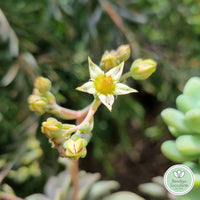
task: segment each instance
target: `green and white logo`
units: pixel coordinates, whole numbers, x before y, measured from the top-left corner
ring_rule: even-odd
[[[182,195],[186,194],[193,188],[194,182],[194,176],[191,170],[191,169],[184,165],[173,165],[165,172],[164,179],[164,184],[167,190],[171,193],[178,196],[178,195]]]

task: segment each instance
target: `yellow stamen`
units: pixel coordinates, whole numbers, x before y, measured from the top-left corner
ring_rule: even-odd
[[[115,89],[116,85],[114,82],[114,81],[111,76],[106,76],[106,74],[102,74],[98,76],[97,76],[94,81],[94,86],[97,92],[101,94],[107,95],[108,94],[114,94]]]

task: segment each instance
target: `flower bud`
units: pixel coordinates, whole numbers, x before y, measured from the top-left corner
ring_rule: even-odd
[[[31,111],[35,112],[40,115],[44,114],[47,108],[48,102],[46,98],[45,97],[41,97],[36,95],[30,95],[28,99],[29,107]]]
[[[77,160],[81,157],[82,158],[86,156],[87,151],[86,149],[87,141],[76,134],[75,133],[72,137],[63,144],[64,149],[66,149],[66,156],[68,157],[72,157]]]
[[[117,50],[117,54],[116,52],[117,57],[120,61],[120,62],[128,60],[130,56],[130,46],[128,45],[121,45]]]
[[[36,80],[34,85],[36,89],[37,88],[41,93],[44,93],[48,91],[50,91],[51,87],[51,83],[49,79],[42,77],[38,77]]]
[[[58,137],[62,134],[61,129],[62,131],[62,123],[58,122],[55,118],[48,118],[47,121],[42,123],[42,130],[41,128],[42,133],[46,134],[48,138]]]
[[[111,52],[106,51],[103,55],[101,61],[100,66],[103,70],[107,71],[112,68],[118,65],[119,63],[118,59],[116,55],[116,52],[115,51],[111,51]]]
[[[33,88],[33,93],[32,94],[34,95],[41,96],[41,94],[37,88]]]
[[[48,92],[46,93],[46,97],[47,99],[49,104],[51,104],[56,103],[56,99],[54,95],[50,92]]]
[[[154,60],[150,59],[142,60],[143,59],[138,59],[136,60],[132,63],[132,65],[130,71],[132,75],[133,78],[137,80],[143,80],[148,78],[156,69],[157,64]]]
[[[94,122],[93,117],[91,121],[86,123],[86,125],[80,128],[79,131],[83,132],[84,133],[91,133],[92,129],[93,131]]]

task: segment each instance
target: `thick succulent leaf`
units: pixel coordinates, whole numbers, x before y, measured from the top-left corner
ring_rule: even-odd
[[[184,113],[185,113],[190,110],[196,107],[197,102],[192,98],[187,96],[183,94],[179,95],[176,99],[176,103],[178,110],[179,110]]]
[[[176,146],[175,141],[171,140],[167,140],[169,141],[165,141],[162,145],[161,148],[162,153],[169,159],[175,162],[180,163],[187,161],[190,161],[195,160],[199,157],[197,156],[188,156],[184,155],[178,151],[177,147]]]
[[[158,184],[152,183],[146,183],[139,185],[139,190],[143,193],[147,195],[155,198],[159,198],[163,199],[167,197],[167,192],[164,188],[164,187]]]
[[[86,177],[85,175],[81,180],[80,178],[79,185],[79,193],[78,198],[79,200],[83,200],[84,198],[88,193],[90,189],[94,183],[95,182],[100,178],[100,174],[97,173],[93,174],[87,173]]]
[[[163,177],[161,176],[157,176],[152,178],[152,182],[162,186],[164,186],[163,179]]]
[[[88,195],[88,200],[95,200],[99,199],[99,198],[104,196],[114,190],[118,189],[119,187],[119,183],[115,181],[99,181],[93,185]]]
[[[45,190],[44,188],[45,193],[49,198],[53,200],[54,199],[60,194],[57,193],[60,193],[60,189],[62,189],[63,193],[62,192],[63,196],[67,196],[68,190],[71,182],[71,178],[69,173],[66,171],[64,171],[62,172],[57,176],[54,176],[50,178],[49,179],[46,185],[45,186]]]
[[[46,195],[40,194],[34,194],[32,195],[31,195],[25,198],[25,200],[51,200],[45,196]]]
[[[67,193],[65,193],[64,188],[59,188],[61,189],[57,189],[55,196],[53,200],[64,200],[69,199],[67,197]]]
[[[185,116],[185,123],[190,127],[192,131],[197,133],[200,134],[200,109],[198,108],[194,109],[193,109],[187,112]]]
[[[181,136],[176,139],[176,146],[179,152],[180,152],[185,155],[189,156],[193,156],[198,155],[200,156],[200,136],[184,135]]]
[[[10,67],[9,71],[5,74],[1,81],[1,85],[4,86],[8,86],[11,82],[12,84],[12,82],[16,77],[18,73],[19,69],[19,65],[18,64],[14,64],[14,65]]]
[[[95,174],[90,173],[86,173],[82,171],[83,172],[79,173],[79,189],[78,200],[82,200],[86,197],[92,186],[98,179],[99,181],[100,175],[99,173],[93,173]]]
[[[171,108],[166,108],[168,109],[163,110],[161,113],[162,118],[167,125],[170,126],[174,127],[179,131],[184,134],[190,133],[192,132],[190,128],[186,125],[184,119],[185,121],[185,117],[183,113],[175,109]]]
[[[108,197],[103,198],[102,200],[145,200],[145,199],[141,197],[134,193],[126,191],[121,191],[123,192],[118,192],[108,196]]]
[[[10,58],[18,56],[19,50],[19,42],[17,37],[15,33],[11,27],[10,26],[4,14],[0,8],[0,39],[3,41],[7,41],[8,39],[9,44],[9,48],[8,55]]]
[[[183,94],[187,96],[195,99],[199,99],[200,95],[199,91],[200,89],[200,78],[198,77],[192,77],[192,78],[188,80],[184,88],[183,93]]]

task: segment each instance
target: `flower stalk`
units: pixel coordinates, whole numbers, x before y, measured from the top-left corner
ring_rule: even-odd
[[[46,113],[50,113],[64,120],[76,120],[76,124],[64,124],[56,119],[54,118],[49,118],[44,122],[42,124],[41,132],[46,135],[52,145],[52,147],[57,149],[61,157],[67,157],[71,158],[72,165],[71,166],[71,171],[73,190],[73,200],[78,200],[78,160],[85,157],[87,153],[87,148],[86,148],[92,134],[94,115],[101,103],[107,107],[110,112],[111,110],[117,95],[124,95],[137,92],[138,91],[124,84],[126,79],[130,77],[136,80],[143,80],[149,77],[156,69],[156,62],[150,59],[144,60],[138,60],[134,61],[128,72],[123,74],[124,63],[130,56],[130,45],[121,45],[118,49],[104,52],[100,62],[100,67],[96,64],[88,57],[90,80],[77,88],[77,90],[91,94],[94,96],[94,101],[82,110],[72,110],[61,106],[57,104],[55,96],[50,92],[52,85],[49,79],[42,77],[38,77],[35,82],[32,95],[29,96],[28,101],[30,110],[39,115]]]
[[[72,199],[75,200],[79,199],[78,198],[78,177],[79,171],[78,164],[78,160],[72,159],[71,161],[72,165],[71,174],[72,179],[73,195]]]
[[[91,106],[91,104],[84,108],[85,109],[79,110],[73,110],[65,108],[55,103],[55,104],[50,105],[50,107],[49,112],[53,114],[62,119],[67,120],[79,119],[82,118],[87,115],[88,112]]]

